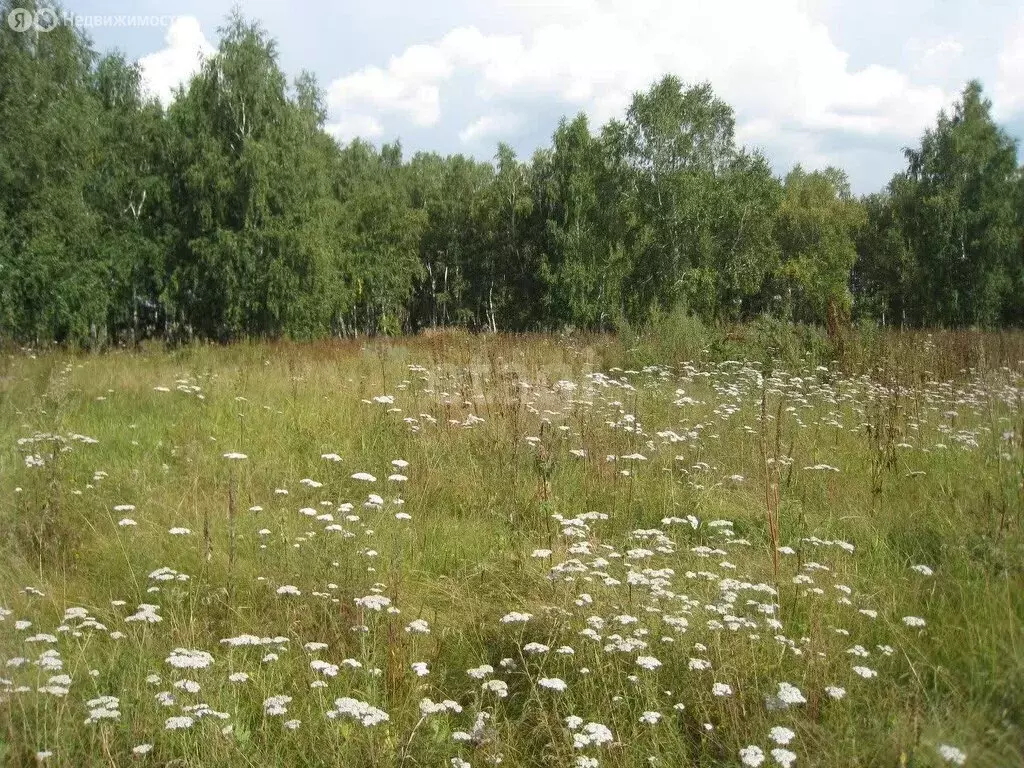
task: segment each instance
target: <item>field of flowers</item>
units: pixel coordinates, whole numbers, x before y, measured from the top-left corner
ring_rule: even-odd
[[[328,345],[248,345],[98,356],[13,352],[0,361],[0,766],[555,766],[1024,766],[1024,407],[1024,365],[993,365],[949,377],[842,374],[837,366],[665,360],[655,365],[616,365],[598,342],[484,337]]]

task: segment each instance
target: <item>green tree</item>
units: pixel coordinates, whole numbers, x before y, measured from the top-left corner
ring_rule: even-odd
[[[991,325],[1020,316],[1016,287],[1021,281],[1018,212],[1014,202],[1017,171],[1015,141],[991,118],[991,103],[983,95],[981,83],[973,80],[965,88],[951,115],[940,113],[936,126],[925,133],[919,148],[906,150],[908,165],[906,176],[911,203],[906,230],[917,262],[917,289],[913,309],[914,320],[924,324],[967,325]]]
[[[94,55],[86,39],[72,26],[60,25],[48,32],[17,32],[5,23],[0,24],[0,291],[0,331],[12,337],[37,344],[53,340],[93,344],[103,342],[112,287],[104,254],[98,249],[98,221],[87,199],[87,189],[99,154],[98,107],[91,85]],[[15,4],[7,0],[0,5],[0,16],[5,19]]]
[[[849,315],[852,303],[849,285],[851,271],[856,259],[855,237],[865,218],[863,208],[851,195],[845,172],[831,167],[821,171],[806,172],[798,164],[785,178],[783,199],[776,224],[776,237],[781,253],[781,261],[770,288],[780,299],[793,320],[813,322],[835,322]]]

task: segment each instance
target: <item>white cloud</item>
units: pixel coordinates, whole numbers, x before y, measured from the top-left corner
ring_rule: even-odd
[[[356,138],[374,139],[380,136],[383,132],[383,127],[378,119],[372,116],[357,114],[342,115],[337,121],[326,124],[326,130],[340,142],[347,143]]]
[[[928,77],[940,77],[948,73],[951,68],[963,58],[964,48],[962,43],[954,37],[948,35],[939,39],[925,41],[918,38],[910,38],[905,45],[905,49],[911,60],[915,72]]]
[[[142,84],[145,91],[159,99],[165,107],[173,100],[173,90],[176,86],[186,83],[199,69],[204,57],[212,55],[216,49],[204,36],[198,20],[191,16],[181,16],[174,19],[165,37],[166,47],[139,60],[142,74]]]
[[[1024,14],[1022,14],[1019,22],[1006,37],[1006,43],[999,56],[999,67],[994,92],[993,105],[997,118],[1006,119],[1019,113],[1024,113]]]
[[[495,137],[500,137],[518,129],[522,124],[522,120],[518,116],[506,113],[485,114],[469,124],[459,132],[459,139],[464,143],[471,143]]]
[[[597,123],[621,115],[634,91],[645,88],[663,73],[675,73],[688,83],[710,79],[717,93],[736,108],[745,137],[785,142],[784,132],[813,141],[829,132],[842,131],[864,137],[888,137],[895,143],[917,137],[951,98],[940,86],[915,82],[907,74],[886,66],[850,67],[849,55],[835,44],[826,27],[812,18],[802,0],[724,0],[712,4],[698,0],[560,0],[554,4],[537,1],[508,12],[520,13],[528,34],[486,34],[475,27],[455,28],[436,42],[416,44],[390,60],[386,68],[368,67],[336,80],[329,88],[329,105],[334,115],[356,114],[408,120],[423,127],[439,123],[444,102],[450,99],[490,105],[484,116],[464,128],[459,136],[466,142],[505,130],[496,118],[514,104],[559,102],[567,113],[585,110]],[[959,43],[951,38],[931,43],[920,55],[933,59],[957,56]]]

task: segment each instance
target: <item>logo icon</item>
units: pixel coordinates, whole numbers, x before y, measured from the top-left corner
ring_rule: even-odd
[[[16,32],[26,32],[35,27],[36,21],[34,12],[23,8],[14,8],[7,14],[7,22],[10,28]]]
[[[52,8],[44,7],[37,10],[35,14],[35,28],[39,31],[43,32],[52,30],[59,22],[59,18],[56,11]]]

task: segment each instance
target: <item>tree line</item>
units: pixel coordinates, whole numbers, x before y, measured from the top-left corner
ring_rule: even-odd
[[[560,121],[549,145],[526,160],[501,143],[492,162],[421,151],[406,159],[400,144],[338,143],[327,133],[324,95],[308,72],[289,82],[279,65],[275,43],[260,26],[234,14],[220,31],[220,46],[166,109],[144,95],[138,66],[116,53],[100,56],[73,26],[28,34],[0,26],[0,337],[23,343],[112,344],[156,337],[172,340],[389,333],[452,325],[494,330],[613,329],[680,308],[710,322],[736,322],[766,314],[793,321],[835,325],[857,320],[904,326],[1003,326],[1024,322],[1024,172],[1018,167],[1015,141],[994,122],[980,82],[968,83],[951,114],[941,113],[884,191],[857,199],[841,169],[793,169],[780,180],[762,153],[736,144],[734,111],[707,84],[687,85],[668,75],[634,96],[624,118],[593,127],[584,115]]]

